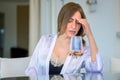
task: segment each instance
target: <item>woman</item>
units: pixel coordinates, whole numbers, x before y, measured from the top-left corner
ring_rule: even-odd
[[[89,25],[86,19],[86,17],[81,6],[80,5],[76,3],[71,2],[66,4],[65,4],[60,11],[58,18],[58,34],[56,35],[46,35],[42,36],[36,47],[36,48],[33,54],[29,65],[26,71],[26,74],[29,75],[39,75],[58,74],[66,74],[79,73],[82,67],[83,69],[84,67],[87,72],[101,72],[103,67],[99,51],[98,50],[97,46]],[[85,41],[83,38],[83,46],[84,44],[83,51],[85,52],[78,52],[77,55],[78,55],[77,58],[69,54],[74,54],[74,52],[69,50],[70,46],[70,41],[72,36],[79,36],[83,37],[86,35],[87,37],[89,42],[89,46],[88,47],[85,43]]]

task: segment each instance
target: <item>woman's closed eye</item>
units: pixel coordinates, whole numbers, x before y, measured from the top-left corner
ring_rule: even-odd
[[[74,21],[76,22],[74,23],[78,26],[81,26],[82,25],[78,20],[71,18],[67,21],[70,23]]]
[[[77,20],[75,21],[78,26],[79,26],[83,25]]]
[[[74,21],[74,19],[70,18],[68,21],[69,23]]]

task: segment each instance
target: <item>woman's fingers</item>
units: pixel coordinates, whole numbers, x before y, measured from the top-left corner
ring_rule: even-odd
[[[80,22],[83,26],[82,26],[84,31],[84,35],[85,34],[88,36],[92,34],[89,23],[88,23],[86,19],[81,19]]]
[[[82,56],[83,54],[83,50],[79,50],[81,51],[71,51],[71,55],[76,56]]]

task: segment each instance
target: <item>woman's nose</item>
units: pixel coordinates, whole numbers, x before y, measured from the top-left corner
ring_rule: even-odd
[[[76,28],[76,23],[77,22],[73,21],[72,26],[72,28]]]

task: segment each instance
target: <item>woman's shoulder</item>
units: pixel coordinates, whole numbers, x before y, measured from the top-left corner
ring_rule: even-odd
[[[90,48],[89,44],[86,44],[83,48],[83,49],[85,53],[90,51]]]
[[[46,35],[42,35],[41,38],[46,38],[47,39],[56,37],[55,36],[55,34],[44,34]]]
[[[55,34],[44,34],[46,35],[42,35],[40,38],[40,40],[44,41],[48,41],[52,40],[55,36]]]
[[[90,49],[89,43],[88,45],[87,43],[84,47],[85,51],[87,49]]]

